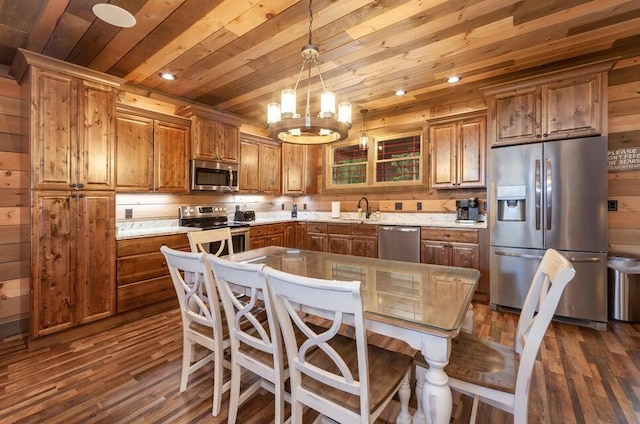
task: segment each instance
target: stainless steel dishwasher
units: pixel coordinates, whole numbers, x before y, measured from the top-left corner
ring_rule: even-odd
[[[380,226],[379,231],[379,242],[378,257],[382,259],[387,259],[412,262],[420,262],[420,227],[398,226]]]

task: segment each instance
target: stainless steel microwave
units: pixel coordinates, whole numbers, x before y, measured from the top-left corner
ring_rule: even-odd
[[[191,160],[191,191],[207,191],[234,192],[238,191],[238,165],[233,163],[197,160]]]

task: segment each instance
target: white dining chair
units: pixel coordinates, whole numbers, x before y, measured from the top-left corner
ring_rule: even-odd
[[[524,303],[519,319],[513,348],[462,332],[452,340],[451,356],[445,371],[449,377],[449,384],[452,389],[474,398],[470,421],[475,423],[479,401],[513,414],[515,424],[526,424],[527,420],[530,383],[534,365],[539,348],[565,288],[575,275],[574,267],[563,255],[553,249],[547,249],[535,274]],[[421,353],[415,356],[417,384],[421,385],[424,380],[424,371],[428,366]],[[420,403],[416,416],[422,417],[423,413]]]
[[[223,252],[226,245],[229,256],[234,253],[231,233],[229,227],[198,231],[191,231],[187,233],[187,235],[190,245],[191,252],[201,252],[210,253],[216,256],[220,256]],[[213,245],[216,251],[210,251],[212,243],[218,243]]]
[[[180,392],[184,392],[187,388],[188,376],[213,360],[214,375],[213,382],[213,398],[212,415],[216,416],[220,413],[223,393],[230,389],[230,380],[224,381],[224,368],[230,368],[229,362],[224,359],[224,351],[231,346],[229,339],[213,279],[212,269],[205,253],[197,253],[174,250],[162,245],[161,250],[165,257],[178,299],[181,310],[183,333],[183,346],[182,367],[180,383]],[[197,359],[196,345],[203,346],[211,352],[202,358]],[[202,295],[207,292],[207,296]]]
[[[359,423],[373,423],[396,393],[408,401],[410,394],[410,377],[412,360],[410,356],[380,348],[367,343],[359,281],[331,281],[298,276],[267,267],[264,270],[284,340],[290,371],[292,424],[302,424],[303,408],[308,407],[320,413],[319,420],[325,417],[342,424]],[[312,328],[301,317],[299,309],[308,314],[317,314],[331,324],[325,328]],[[343,324],[353,325],[353,337],[342,335],[339,331]],[[399,422],[410,422],[409,410],[400,410]],[[303,339],[296,338],[295,332],[296,327],[303,335]]]
[[[267,292],[266,281],[262,271],[265,265],[234,262],[208,254],[208,259],[212,266],[221,300],[223,304],[231,342],[231,384],[228,419],[229,424],[236,423],[238,408],[258,390],[261,386],[275,394],[275,423],[284,423],[285,382],[287,375],[285,371],[286,360],[280,330]],[[252,372],[261,379],[240,393],[242,369]],[[242,297],[237,296],[239,292],[244,293]]]

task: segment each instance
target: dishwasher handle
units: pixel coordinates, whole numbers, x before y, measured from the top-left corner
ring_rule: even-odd
[[[411,232],[415,232],[419,231],[419,227],[399,227],[387,226],[383,226],[379,229],[382,231],[390,231]]]

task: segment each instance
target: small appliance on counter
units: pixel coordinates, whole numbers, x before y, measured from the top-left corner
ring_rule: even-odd
[[[456,200],[457,214],[456,222],[469,223],[474,223],[480,221],[479,205],[478,198],[472,198],[474,197],[463,200]]]
[[[234,217],[234,221],[239,222],[255,221],[255,211],[235,211]]]

